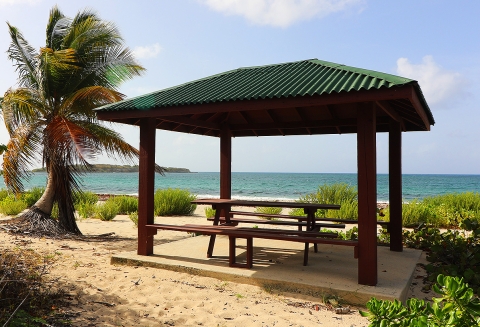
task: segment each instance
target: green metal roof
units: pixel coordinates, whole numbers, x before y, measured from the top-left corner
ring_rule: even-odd
[[[176,86],[125,100],[96,109],[100,111],[145,110],[156,108],[244,100],[306,96],[365,90],[396,87],[409,84],[413,85],[431,123],[434,124],[433,116],[425,100],[417,81],[389,74],[329,62],[315,59],[271,65],[240,68],[211,76]]]

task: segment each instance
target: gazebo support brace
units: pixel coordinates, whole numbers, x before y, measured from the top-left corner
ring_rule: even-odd
[[[376,211],[377,207],[376,174],[376,121],[375,108],[373,103],[360,103],[357,110],[358,112],[357,147],[358,165],[358,232],[359,236],[358,255],[358,284],[375,286],[377,282],[377,224]]]
[[[222,125],[220,133],[220,199],[231,199],[231,173],[232,151],[232,146],[231,133],[229,129],[224,125]]]
[[[140,145],[139,168],[139,192],[138,215],[138,255],[149,255],[153,254],[153,235],[149,234],[145,226],[154,223],[154,186],[155,150],[156,118],[142,118],[140,122]]]
[[[402,143],[401,126],[399,122],[392,120],[390,124],[389,139],[389,200],[390,222],[389,228],[390,236],[390,250],[399,252],[403,251],[402,238],[402,160],[401,156],[402,148]]]

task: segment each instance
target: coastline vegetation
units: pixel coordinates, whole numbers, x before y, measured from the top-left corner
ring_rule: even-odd
[[[91,165],[91,170],[90,168],[89,173],[117,173],[138,172],[139,170],[139,165],[122,165],[100,164]],[[164,167],[164,173],[191,173],[190,169],[184,168],[168,167]],[[39,168],[31,170],[33,172],[46,172],[46,168]],[[82,170],[83,166],[74,165],[73,168]]]
[[[196,208],[196,205],[190,203],[195,200],[196,196],[192,194],[187,190],[177,189],[167,188],[169,189],[159,189],[155,192],[154,199],[154,212],[155,216],[164,216],[187,215],[192,215]]]

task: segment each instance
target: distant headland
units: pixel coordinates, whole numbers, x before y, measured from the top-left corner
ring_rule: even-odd
[[[139,165],[120,165],[100,164],[96,164],[92,166],[92,172],[97,173],[101,173],[116,172],[114,173],[139,172]],[[166,173],[191,173],[190,169],[184,168],[164,167]],[[45,172],[47,168],[39,168],[37,169],[33,169],[32,172]]]

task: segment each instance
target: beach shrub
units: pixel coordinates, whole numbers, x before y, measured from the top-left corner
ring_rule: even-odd
[[[4,215],[11,216],[15,216],[17,215],[27,208],[27,204],[22,200],[20,199],[16,199],[14,195],[9,195],[3,199],[0,203],[0,213]]]
[[[40,199],[43,194],[45,190],[45,188],[39,187],[34,187],[28,191],[23,193],[21,197],[21,199],[27,204],[27,208],[32,206]]]
[[[458,228],[465,219],[475,220],[480,222],[480,193],[466,192],[464,193],[459,193],[440,195],[432,197],[428,197],[421,200],[415,199],[407,203],[403,203],[402,208],[402,224],[406,227],[415,227],[422,223],[425,223],[434,227],[443,228]],[[385,220],[389,221],[390,217],[389,207],[382,211],[385,215]]]
[[[85,218],[83,219],[94,217],[95,213],[96,204],[94,204],[87,202],[84,202],[80,203],[75,206],[77,211],[80,218]]]
[[[110,221],[114,219],[118,213],[118,207],[116,203],[112,201],[106,201],[106,202],[96,205],[95,210],[95,218],[97,218],[103,221]]]
[[[403,235],[404,244],[409,247],[425,250],[427,254],[426,259],[430,262],[425,267],[428,274],[428,280],[433,283],[439,274],[462,277],[472,288],[476,294],[480,294],[480,225],[479,221],[466,219],[460,224],[461,230],[448,230],[442,233],[439,229],[423,225],[413,231],[404,230]]]
[[[282,208],[278,207],[256,207],[255,212],[256,213],[258,213],[268,215],[278,215],[282,212]],[[261,218],[269,220],[276,220],[275,218],[267,216],[261,216]]]
[[[210,207],[205,207],[205,214],[206,218],[214,218],[216,213],[216,210]]]
[[[74,206],[75,205],[85,203],[95,204],[97,203],[99,199],[98,195],[90,191],[78,191],[73,193]]]
[[[379,300],[372,298],[366,305],[368,312],[359,311],[361,315],[368,318],[371,322],[369,326],[373,327],[394,326],[442,327],[453,326],[463,327],[480,326],[480,299],[474,295],[472,290],[462,278],[439,275],[433,288],[435,292],[442,297],[437,298],[433,298],[433,303],[428,302],[414,298],[408,299],[405,305],[398,301]]]
[[[8,190],[4,189],[0,189],[0,201],[6,198],[9,194]]]
[[[122,195],[120,196],[115,196],[108,199],[107,202],[110,201],[114,203],[118,206],[118,214],[130,214],[130,213],[138,211],[138,198],[130,196]]]
[[[138,227],[138,212],[136,211],[132,212],[130,212],[129,215],[129,219],[134,223],[135,227],[139,228]]]
[[[162,216],[185,215],[192,215],[196,208],[196,204],[191,204],[191,201],[195,200],[196,196],[192,194],[187,190],[177,189],[173,189],[169,188],[167,189],[159,189],[155,192],[154,201],[154,210],[155,216]]]
[[[38,253],[30,249],[21,249],[17,247],[12,249],[0,248],[0,326],[47,326],[60,325],[64,326],[64,324],[57,324],[54,317],[57,312],[54,308],[59,306],[65,293],[59,286],[58,281],[47,278],[49,272],[56,259],[56,255],[47,255]]]
[[[308,194],[304,196],[301,196],[297,202],[306,203],[333,204],[341,205],[340,210],[317,210],[316,215],[318,217],[353,219],[358,219],[358,193],[355,187],[349,185],[344,183],[338,183],[330,185],[326,184],[319,186],[317,192]],[[303,209],[292,209],[289,214],[296,216],[305,216]]]

